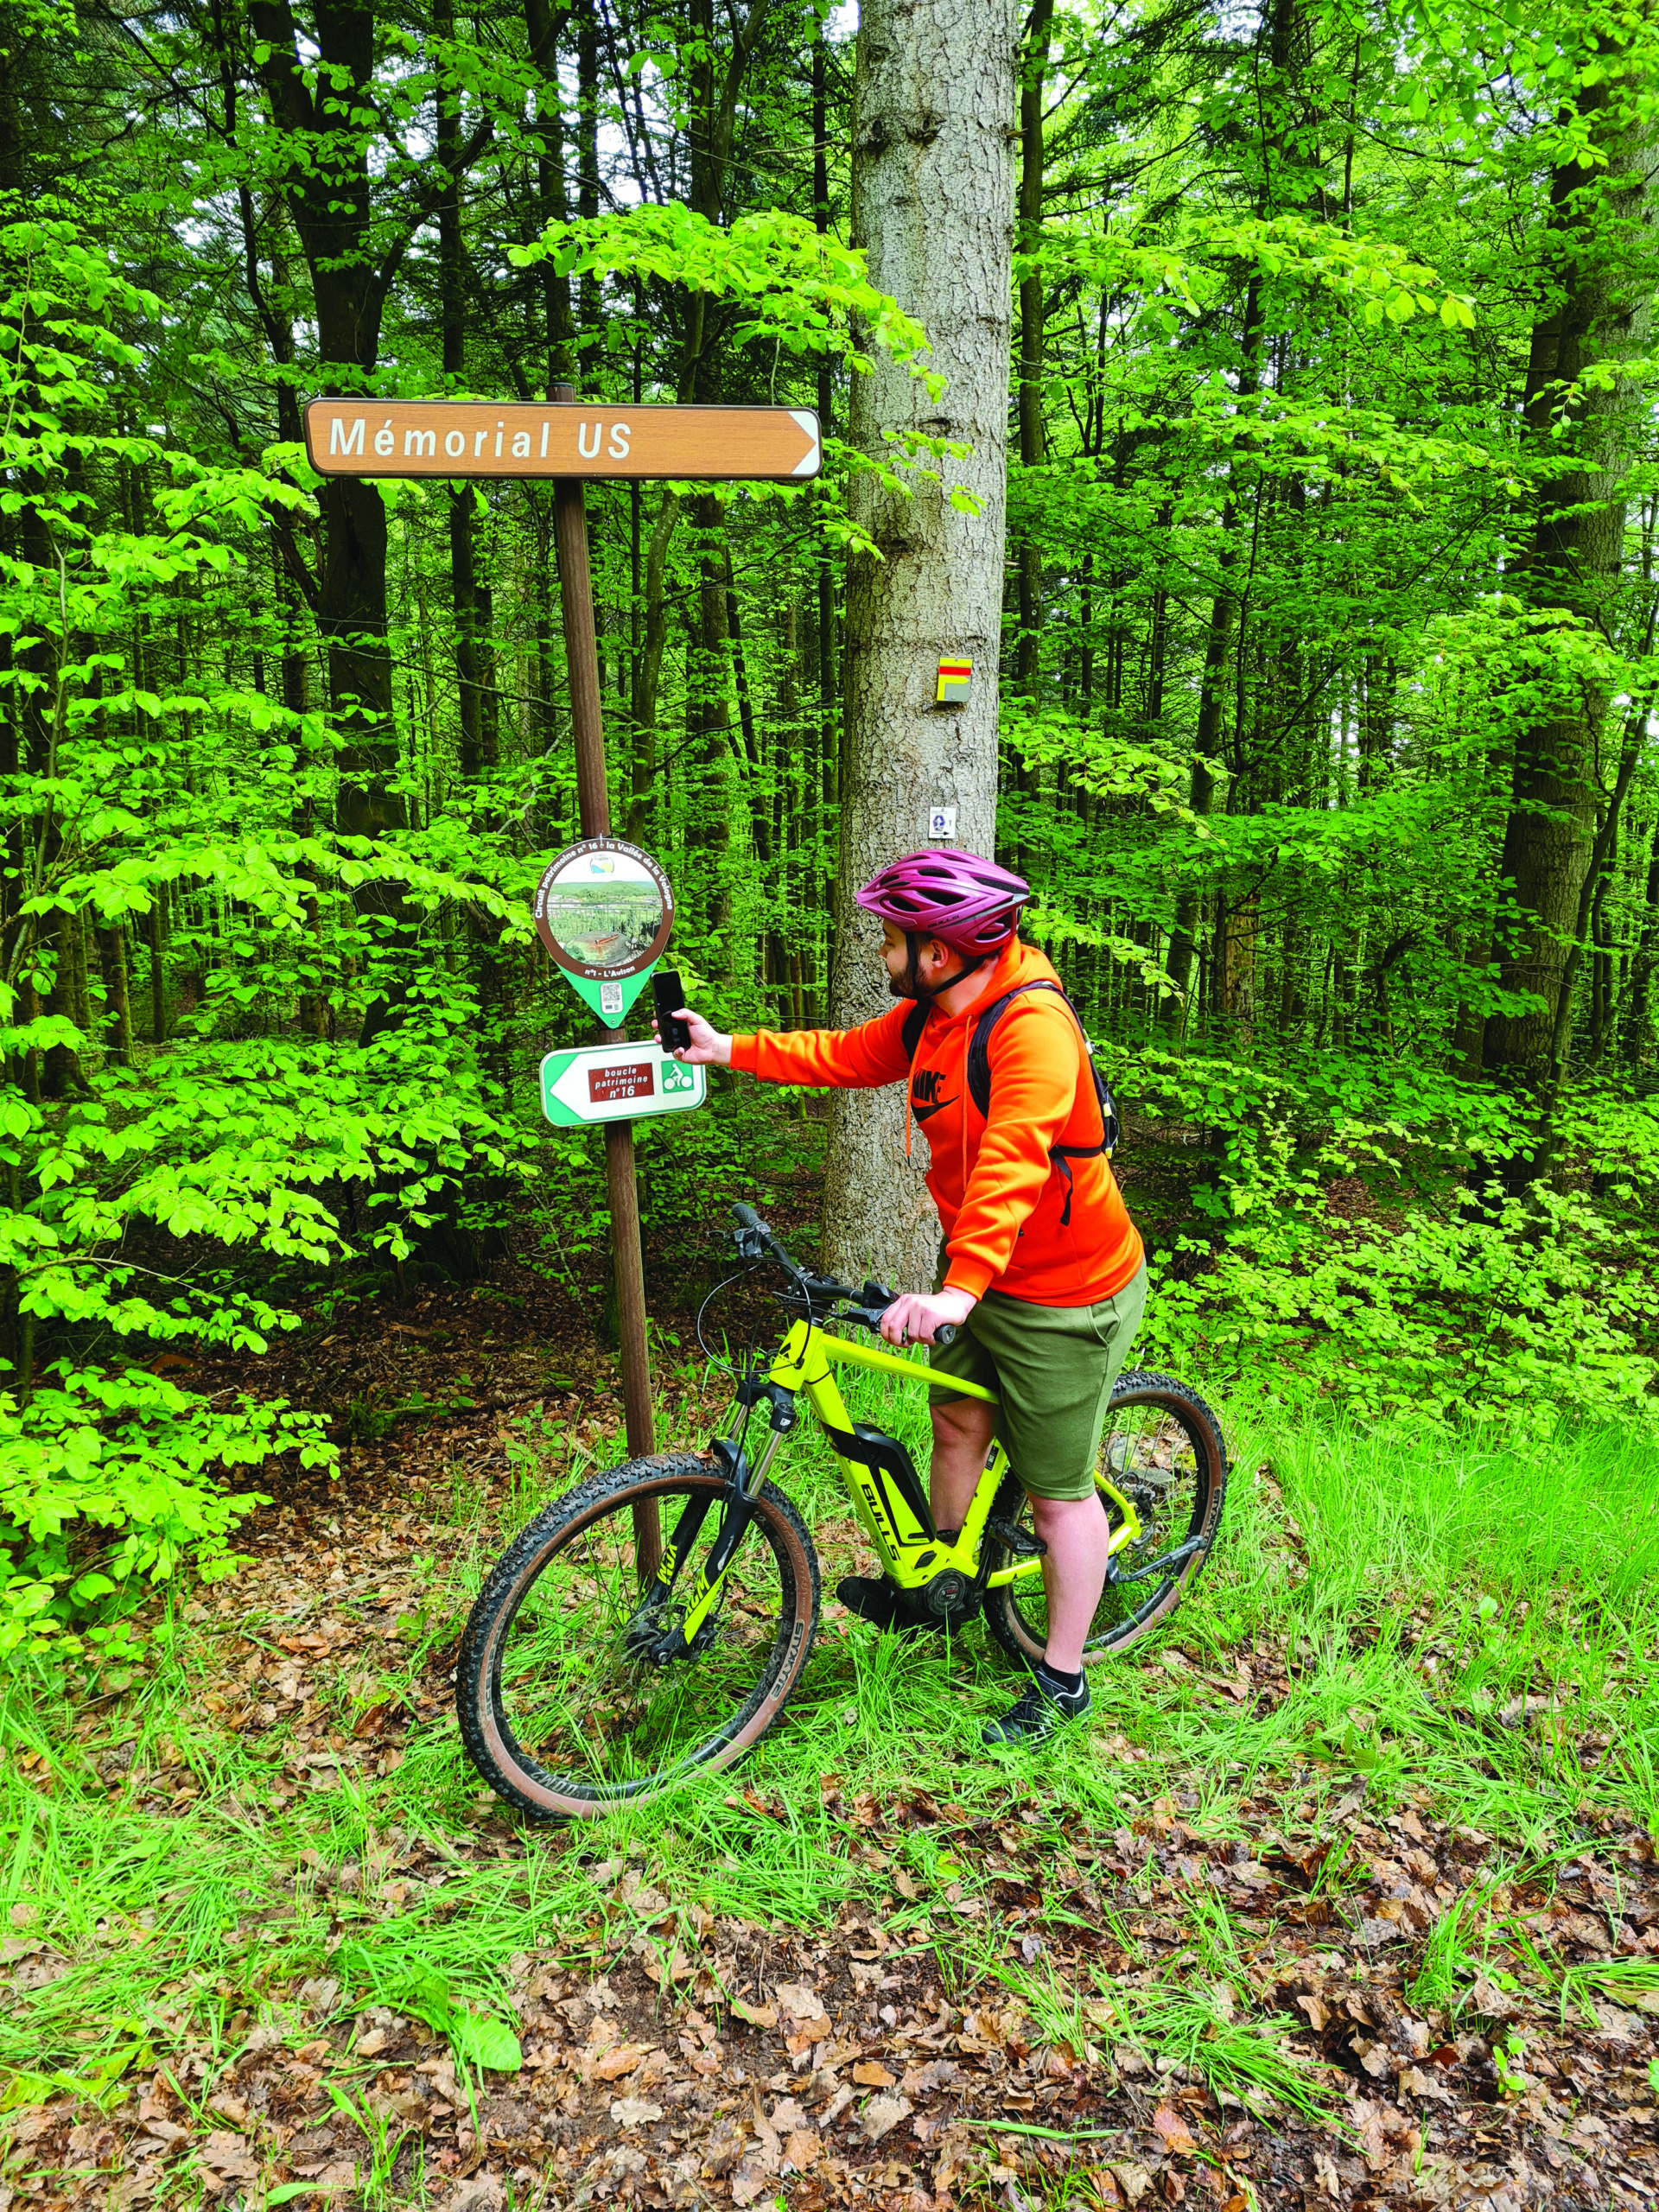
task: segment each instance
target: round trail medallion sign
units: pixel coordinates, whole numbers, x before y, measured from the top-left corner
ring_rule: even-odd
[[[563,851],[545,870],[535,894],[532,911],[540,940],[582,997],[612,1027],[619,1026],[667,945],[673,922],[673,899],[667,876],[653,856],[631,843],[607,836],[586,839]]]

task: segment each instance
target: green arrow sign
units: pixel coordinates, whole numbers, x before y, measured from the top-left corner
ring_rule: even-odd
[[[678,1062],[654,1044],[619,1044],[548,1053],[541,1064],[541,1096],[545,1117],[557,1126],[591,1124],[690,1109],[704,1103],[707,1094],[706,1070]]]

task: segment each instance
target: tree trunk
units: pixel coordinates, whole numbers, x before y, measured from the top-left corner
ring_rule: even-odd
[[[918,482],[909,500],[885,493],[872,476],[855,480],[852,507],[884,557],[855,557],[849,566],[845,640],[847,728],[833,1000],[838,1022],[866,1020],[889,1004],[871,925],[856,912],[855,891],[877,868],[926,842],[928,810],[938,802],[956,806],[958,843],[988,855],[995,836],[997,684],[1004,539],[1013,229],[1012,143],[1018,77],[1019,30],[1013,0],[865,0],[858,37],[853,155],[853,243],[867,251],[871,281],[922,320],[947,387],[936,411],[923,384],[878,357],[874,373],[852,379],[851,440],[868,454],[884,450],[884,433],[917,428],[970,444],[957,475],[982,512],[959,513],[938,484]],[[837,1093],[827,1176],[828,1259],[842,1273],[869,1262],[899,1288],[931,1285],[939,1231],[919,1171],[904,1159],[905,1101],[897,1085],[884,1093]],[[944,652],[971,656],[975,671],[969,705],[952,711],[933,707],[938,661]]]
[[[1043,102],[1052,18],[1052,0],[1033,0],[1027,35],[1020,106],[1020,165],[1019,188],[1019,244],[1020,253],[1035,257],[1041,236],[1044,160]],[[1042,387],[1045,301],[1042,275],[1033,265],[1021,277],[1019,292],[1020,309],[1018,405],[1019,459],[1022,470],[1034,470],[1044,460],[1046,442]],[[1043,604],[1041,554],[1034,536],[1022,533],[1019,557],[1019,634],[1016,656],[1016,683],[1020,693],[1034,694],[1038,681]]]
[[[1562,608],[1584,625],[1602,625],[1619,573],[1624,528],[1624,478],[1631,433],[1632,389],[1620,378],[1581,390],[1577,381],[1587,368],[1640,346],[1646,335],[1649,302],[1637,277],[1635,243],[1640,234],[1651,155],[1630,113],[1635,93],[1629,78],[1611,77],[1582,93],[1579,111],[1589,124],[1590,158],[1565,162],[1553,171],[1545,276],[1554,289],[1553,310],[1534,327],[1524,400],[1525,439],[1544,469],[1530,538],[1510,587],[1537,610],[1540,638],[1559,626]],[[1580,908],[1599,814],[1595,764],[1607,700],[1576,678],[1556,708],[1519,734],[1500,875],[1504,884],[1497,931],[1503,989],[1533,995],[1530,1009],[1490,1016],[1484,1030],[1485,1071],[1545,1098],[1570,1044],[1570,1021],[1562,1021],[1562,981],[1584,923]],[[1521,1187],[1537,1172],[1537,1156],[1515,1162],[1510,1184]]]
[[[825,833],[819,842],[819,855],[827,860],[830,852],[829,823],[838,804],[838,768],[841,747],[839,683],[835,646],[835,555],[821,523],[816,545],[816,613],[814,644],[817,681],[819,771],[813,796],[815,810]],[[815,30],[812,55],[813,208],[815,229],[821,237],[829,234],[830,226],[828,114],[825,34],[822,19]],[[830,356],[821,352],[817,370],[817,400],[822,434],[827,439],[832,429],[833,388]],[[833,905],[833,880],[819,876],[815,867],[811,903]],[[812,995],[816,1009],[818,996],[816,979]]]
[[[1230,461],[1220,521],[1219,585],[1211,604],[1201,682],[1190,788],[1190,804],[1195,816],[1206,817],[1213,804],[1216,780],[1209,764],[1219,755],[1223,744],[1227,667],[1240,601],[1233,579],[1243,550],[1237,514],[1243,463]],[[1166,1024],[1179,1031],[1188,1017],[1192,963],[1203,907],[1203,891],[1193,886],[1179,898],[1166,968],[1176,991],[1165,1009]],[[1245,297],[1238,390],[1241,401],[1252,397],[1259,387],[1262,322],[1260,279],[1251,278]]]
[[[536,97],[537,200],[540,219],[538,232],[550,221],[568,219],[568,208],[563,168],[562,105],[557,73],[557,44],[570,11],[549,6],[548,0],[524,0],[530,54],[542,79]],[[546,365],[546,390],[550,398],[554,383],[575,378],[575,332],[568,276],[560,272],[556,259],[550,256],[540,264]]]
[[[1659,818],[1656,815],[1652,829],[1642,912],[1641,931],[1630,971],[1630,988],[1623,1025],[1622,1055],[1628,1070],[1637,1070],[1649,1044],[1651,1023],[1651,978],[1659,962]]]
[[[595,0],[576,10],[578,101],[577,105],[578,217],[589,222],[598,216],[600,202],[598,97],[599,70],[599,19]],[[591,387],[599,371],[598,344],[601,334],[601,283],[597,272],[588,270],[580,279],[578,311],[582,356],[582,378]]]
[[[284,144],[283,188],[312,280],[321,381],[326,392],[360,393],[376,365],[389,267],[379,263],[373,238],[369,141],[357,118],[374,82],[376,23],[372,8],[353,0],[316,0],[314,43],[301,33],[289,0],[251,0],[247,20],[264,49],[257,68]],[[387,625],[385,507],[376,483],[331,476],[320,489],[324,543],[315,612],[328,652],[331,702],[346,741],[340,753],[337,820],[343,834],[377,837],[405,827],[405,805],[395,789],[397,761]],[[319,62],[332,88],[327,95],[313,87]]]
[[[479,776],[483,757],[480,613],[474,541],[474,494],[469,482],[448,486],[448,532],[461,776],[470,783]],[[454,391],[464,384],[466,308],[459,164],[460,95],[454,87],[445,87],[438,92],[435,141],[438,162],[446,176],[438,216],[442,371],[445,390]],[[435,28],[445,40],[454,35],[453,11],[446,0],[434,12]]]

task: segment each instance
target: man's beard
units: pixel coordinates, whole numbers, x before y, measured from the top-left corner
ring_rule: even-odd
[[[908,968],[902,975],[896,977],[889,974],[887,988],[891,996],[899,1001],[917,1000],[919,995],[912,972]]]

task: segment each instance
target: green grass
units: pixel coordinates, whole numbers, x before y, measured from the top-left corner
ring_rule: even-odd
[[[494,1853],[456,1848],[486,1811],[449,1714],[414,1730],[397,1771],[276,1802],[276,1744],[233,1735],[201,1701],[218,1672],[219,1634],[269,1638],[293,1625],[251,1616],[170,1627],[135,1684],[79,1740],[60,1685],[22,1673],[8,1678],[0,1721],[11,1752],[36,1751],[54,1777],[44,1790],[8,1758],[0,1785],[0,1903],[11,1931],[47,1936],[72,1968],[0,2012],[0,2066],[84,2077],[152,2037],[194,2037],[205,2084],[259,2023],[290,2036],[429,1974],[461,2012],[500,2013],[514,1955],[549,1948],[603,1962],[636,1929],[614,1889],[614,1861],[631,1862],[671,1898],[756,1920],[822,1924],[854,1897],[877,1902],[893,1940],[935,1946],[957,1986],[1011,1968],[933,1901],[957,1882],[970,1899],[987,1870],[929,1821],[866,1837],[860,1797],[887,1808],[919,1791],[963,1816],[1020,1815],[1061,1865],[1077,1819],[1112,1829],[1171,1798],[1200,1834],[1259,1832],[1264,1797],[1306,1835],[1336,1831],[1335,1803],[1363,1783],[1369,1812],[1422,1800],[1534,1866],[1574,1842],[1586,1815],[1627,1809],[1659,1826],[1659,1690],[1654,1631],[1659,1452],[1634,1435],[1562,1432],[1546,1451],[1514,1452],[1497,1440],[1292,1427],[1234,1408],[1228,1423],[1236,1463],[1221,1547],[1191,1604],[1164,1634],[1094,1678],[1098,1722],[1039,1759],[982,1751],[977,1729],[1016,1687],[979,1628],[953,1643],[899,1644],[848,1622],[825,1627],[799,1697],[748,1766],[585,1830],[536,1831]],[[1325,2110],[1325,2088],[1284,2046],[1285,2021],[1251,2014],[1245,1945],[1224,1903],[1205,1893],[1188,1915],[1189,1975],[1122,1987],[1026,1980],[1020,1994],[1058,2041],[1120,2034],[1241,2098]],[[420,1641],[372,1674],[359,1652],[318,1685],[343,1722],[378,1698],[413,1690],[426,1653],[453,1634],[505,1535],[569,1478],[538,1431],[515,1452],[511,1510],[499,1525],[461,1476],[414,1574]],[[1444,1919],[1416,1969],[1426,1995],[1447,2006],[1510,1940],[1491,1885]],[[175,1812],[144,1813],[98,1780],[92,1759],[131,1738],[137,1770],[174,1747],[200,1794]],[[846,1515],[827,1446],[805,1437],[779,1470],[810,1520],[826,1529]],[[861,1376],[848,1390],[854,1413],[893,1427],[925,1465],[925,1404]],[[1557,1987],[1563,2007],[1637,1998],[1615,1969],[1573,1969]],[[386,1884],[417,1842],[437,1855],[401,1898]],[[1243,1668],[1252,1691],[1243,1702],[1215,1687]],[[1258,1710],[1287,1656],[1294,1678]],[[1323,1878],[1339,1901],[1344,1876],[1334,1855]],[[363,1870],[354,1890],[330,1879],[346,1866]],[[825,1586],[851,1562],[831,1551]]]

